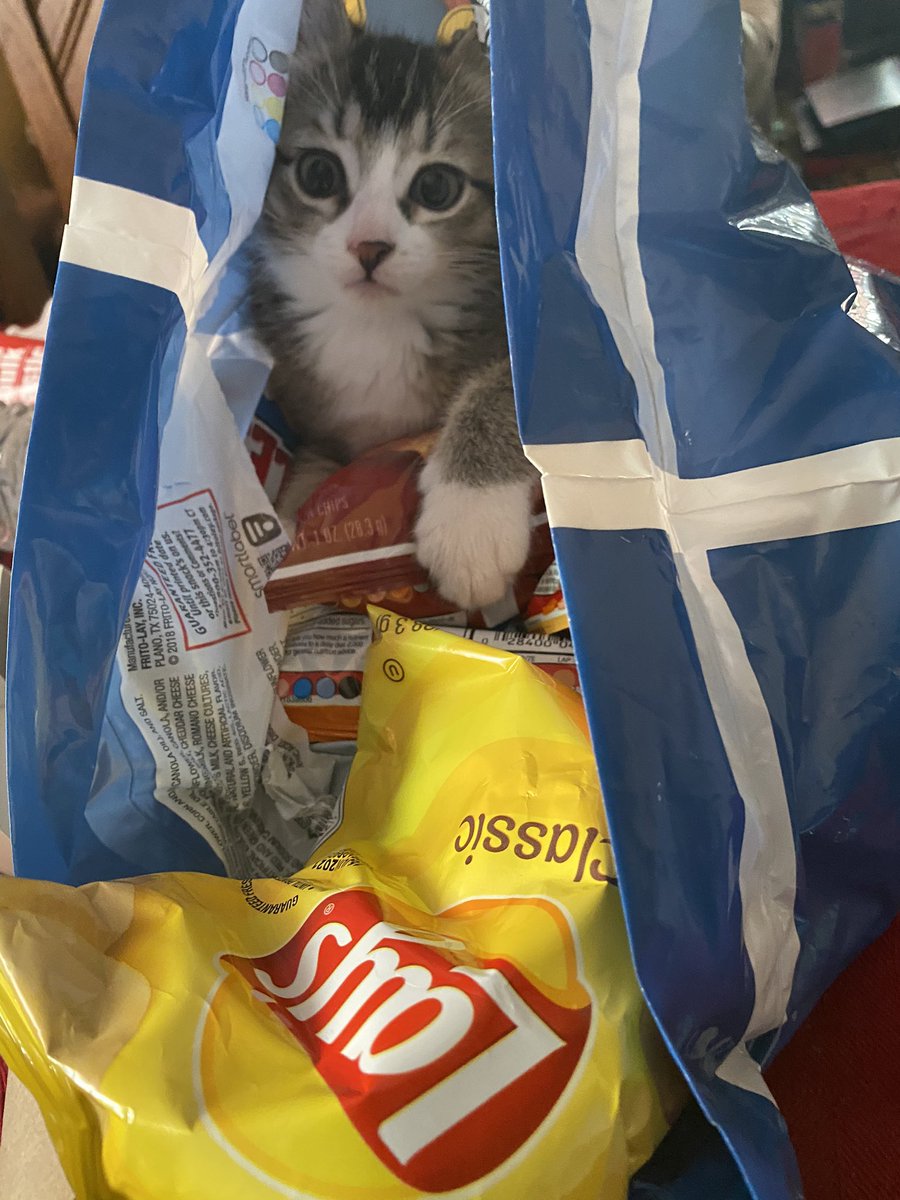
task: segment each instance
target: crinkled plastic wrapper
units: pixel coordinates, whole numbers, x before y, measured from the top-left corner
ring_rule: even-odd
[[[320,1200],[448,1195],[516,1200],[621,1200],[631,1172],[651,1154],[678,1108],[682,1087],[642,1000],[631,964],[598,781],[580,699],[520,658],[381,613],[367,673],[359,752],[346,789],[342,823],[302,873],[285,879],[233,881],[187,873],[71,889],[10,879],[0,881],[0,1048],[38,1097],[78,1200],[259,1200],[285,1195]]]
[[[419,485],[420,472],[437,438],[432,433],[403,439],[369,450],[325,480],[299,509],[293,545],[269,578],[265,593],[271,611],[329,605],[347,612],[365,612],[368,603],[383,603],[400,614],[427,620],[466,617],[437,592],[415,554],[414,528],[421,501]],[[484,611],[467,614],[469,624],[493,626],[525,613],[553,557],[550,532],[537,489],[530,555],[507,595]]]
[[[278,693],[289,719],[306,730],[312,743],[356,740],[365,661],[372,639],[371,623],[366,617],[342,614],[328,614],[307,623],[297,624],[289,630],[278,685]],[[517,653],[567,686],[579,689],[579,680],[571,639],[565,636],[508,630],[502,631],[451,627],[455,634],[480,644]]]

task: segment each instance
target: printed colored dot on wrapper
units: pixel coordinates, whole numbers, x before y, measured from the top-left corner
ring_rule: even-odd
[[[280,121],[284,111],[284,100],[276,97],[267,97],[262,103],[263,108],[270,118]]]
[[[258,62],[264,62],[268,56],[267,50],[263,42],[259,38],[255,37],[250,40],[249,47],[249,52],[252,58]]]
[[[360,682],[356,677],[348,676],[341,680],[338,689],[340,696],[348,700],[353,700],[359,697],[361,693],[361,686]]]
[[[274,96],[282,98],[286,95],[287,89],[287,81],[283,75],[273,72],[268,75],[267,82],[270,90]]]
[[[264,68],[260,62],[252,61],[249,67],[249,74],[254,83],[261,86],[266,82],[266,73]]]
[[[270,119],[265,122],[263,127],[266,133],[273,142],[277,143],[279,139],[281,126],[277,120]]]
[[[319,680],[316,686],[316,694],[323,699],[330,699],[334,697],[336,693],[336,686],[334,682],[331,678],[324,678]]]
[[[295,681],[293,688],[293,694],[296,699],[305,700],[311,697],[313,689],[312,683],[308,678],[302,677]]]
[[[286,74],[290,63],[289,56],[280,51],[274,50],[269,54],[269,64],[277,71]]]
[[[279,698],[284,699],[290,695],[292,690],[290,682],[282,676],[278,679],[277,692]]]

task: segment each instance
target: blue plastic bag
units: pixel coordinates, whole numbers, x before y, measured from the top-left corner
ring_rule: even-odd
[[[802,1195],[787,1132],[758,1072],[845,964],[893,918],[900,898],[900,603],[893,585],[900,559],[900,365],[889,317],[898,295],[884,280],[862,301],[796,176],[750,133],[742,107],[738,0],[507,0],[493,8],[498,203],[508,316],[523,440],[542,471],[591,718],[637,970],[655,1016],[717,1134],[683,1125],[634,1186],[636,1197],[784,1200]],[[16,863],[21,874],[73,882],[167,869],[276,871],[308,841],[288,846],[291,815],[258,795],[289,803],[266,755],[287,733],[269,704],[283,628],[262,606],[257,583],[279,545],[269,502],[242,449],[268,368],[242,320],[240,247],[259,212],[278,131],[278,93],[299,17],[297,0],[179,0],[154,10],[135,0],[108,0],[88,74],[72,219],[66,236],[24,490],[15,568],[9,671],[9,772]],[[190,610],[185,546],[206,557],[218,581],[205,610]],[[195,735],[203,749],[228,747],[213,772],[189,750]],[[230,717],[207,733],[202,712],[208,696]],[[155,694],[154,671],[182,680]]]
[[[11,617],[9,771],[14,857],[18,873],[74,883],[176,868],[236,874],[278,874],[297,868],[326,830],[322,805],[340,786],[340,764],[313,753],[273,700],[286,625],[285,616],[269,614],[262,589],[287,544],[250,456],[278,447],[277,419],[257,408],[271,363],[249,335],[242,305],[246,284],[240,249],[259,215],[280,129],[289,54],[296,40],[300,6],[296,2],[191,0],[152,12],[136,0],[114,0],[103,13],[87,76],[70,222],[65,234],[24,486]]]

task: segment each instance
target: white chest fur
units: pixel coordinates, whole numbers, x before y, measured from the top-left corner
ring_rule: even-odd
[[[436,399],[429,385],[428,357],[430,338],[418,319],[398,305],[375,298],[359,302],[334,305],[313,318],[307,327],[308,351],[329,394],[328,410],[318,413],[323,433],[339,437],[351,457],[392,439],[424,431],[434,422]]]

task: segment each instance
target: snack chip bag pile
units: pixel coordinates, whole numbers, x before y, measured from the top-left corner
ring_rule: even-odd
[[[633,972],[593,756],[579,697],[520,658],[380,613],[367,673],[359,752],[343,798],[343,822],[301,873],[286,879],[236,881],[199,875],[164,875],[76,889],[16,879],[0,880],[0,1051],[35,1092],[78,1200],[351,1200],[403,1200],[423,1195],[546,1200],[624,1200],[631,1173],[651,1155],[678,1109],[682,1088],[644,1004]]]
[[[367,617],[352,614],[332,613],[319,616],[313,621],[294,624],[289,630],[278,682],[278,695],[290,720],[306,729],[312,743],[356,740],[366,657],[372,641],[372,625]],[[563,635],[550,636],[538,633],[457,627],[452,632],[479,644],[519,654],[564,685],[580,690],[578,671],[571,639]],[[378,619],[383,623],[389,619],[384,616]],[[411,623],[400,618],[400,625]]]

